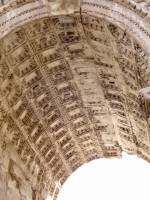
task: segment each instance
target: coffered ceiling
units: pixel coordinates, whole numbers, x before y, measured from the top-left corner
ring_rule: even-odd
[[[121,158],[122,151],[132,154],[136,154],[146,160],[150,161],[150,148],[149,137],[150,129],[148,124],[149,112],[149,89],[150,81],[149,58],[149,10],[148,3],[121,1],[115,1],[87,2],[61,1],[63,2],[41,1],[25,1],[8,2],[1,0],[1,9],[0,28],[1,34],[0,49],[0,132],[2,140],[0,141],[1,169],[0,175],[1,179],[0,193],[3,199],[43,200],[49,194],[55,200],[59,191],[58,183],[62,185],[70,174],[85,162],[104,157],[108,158],[115,157]],[[149,88],[144,92],[138,93],[144,88]]]

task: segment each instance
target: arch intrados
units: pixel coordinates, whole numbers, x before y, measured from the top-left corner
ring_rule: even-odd
[[[42,164],[43,169],[42,170],[43,175],[40,175],[40,176],[40,180],[42,187],[42,190],[40,186],[40,192],[43,192],[42,194],[44,195],[43,188],[47,191],[48,184],[50,184],[50,192],[54,197],[55,200],[59,191],[59,188],[56,188],[55,182],[57,177],[57,176],[53,178],[53,181],[49,180],[51,179],[45,178],[51,176],[52,174],[47,175],[48,173],[46,169],[46,165],[45,164]],[[8,132],[11,130],[11,125],[12,121],[11,117],[15,117],[13,116],[9,116],[8,111],[5,112],[5,107],[8,107],[2,104],[4,103],[1,104],[4,106],[4,110],[3,107],[1,107],[2,119],[3,122],[3,118],[5,123],[9,121],[10,124],[7,126],[10,128],[8,131]],[[16,142],[19,147],[19,144],[21,148],[23,147],[23,143],[24,141],[29,139],[30,136],[28,134],[27,138],[24,134],[23,136],[19,137],[18,143],[16,139],[14,142]],[[62,167],[62,164],[58,162],[58,164],[52,173],[57,172],[57,171],[60,167],[64,168],[61,173],[63,174],[64,171],[69,168],[69,164],[66,162],[64,166],[66,167]],[[64,182],[67,177],[71,173],[71,169],[72,171],[74,170],[82,164],[83,163],[76,163],[78,164],[74,166],[74,168],[69,169],[65,176],[64,175]],[[140,147],[137,151],[137,154],[145,159],[149,161],[149,158],[147,153],[144,154],[142,153]],[[123,137],[128,139],[126,140],[128,140],[132,139],[134,141],[135,134],[133,138],[131,138],[126,135]],[[144,146],[141,148],[149,148],[149,147],[146,143],[146,145],[141,142],[141,144]],[[38,155],[34,157],[37,161],[38,164],[39,160],[39,158]],[[132,147],[131,145],[131,151],[128,147],[129,152],[128,150],[127,152],[132,154]],[[32,24],[32,22],[30,22],[22,26],[25,27],[29,25],[27,24]],[[114,156],[113,152],[108,155],[106,155],[104,154],[105,157],[113,155]],[[11,109],[11,105],[13,105],[13,104],[10,100],[10,103],[7,103],[10,105],[10,110],[13,110]],[[52,136],[51,141],[52,147],[54,146],[53,143],[53,138]],[[59,123],[57,124],[56,125],[56,130],[60,125],[60,123]],[[57,155],[56,158],[53,163],[57,162],[58,158]],[[1,43],[5,38],[9,37],[6,35],[2,40],[1,38]],[[20,92],[16,86],[17,95]],[[13,135],[17,138],[18,137],[17,132]],[[64,141],[69,141],[69,138],[64,138]],[[37,140],[35,141],[37,142],[41,136],[42,135],[39,135]],[[20,79],[19,83],[23,81],[19,78],[15,79],[18,80]],[[30,103],[34,104],[33,103],[32,98],[31,97]],[[38,191],[37,186],[36,186],[33,191],[36,190]],[[46,181],[47,179],[47,182],[45,186],[43,181]],[[57,154],[61,152],[62,151],[58,152],[56,148],[56,154]],[[15,31],[16,29],[12,31],[8,34],[8,35]],[[15,123],[17,122],[18,125],[17,118],[15,118]],[[53,169],[53,164],[50,164],[49,167],[51,166]],[[34,170],[33,168],[30,173],[32,174]],[[6,139],[6,143],[9,142],[10,142],[8,137],[8,142]],[[72,157],[71,152],[67,155],[69,156],[71,155]],[[145,72],[142,68],[142,71],[145,75]],[[23,162],[27,161],[25,157]],[[21,131],[24,131],[22,127],[21,126]],[[118,148],[118,144],[116,144],[116,148]],[[94,155],[91,159],[95,159]],[[38,87],[42,87],[43,82],[42,84]],[[7,119],[5,118],[6,114],[8,118]],[[14,128],[16,129],[12,131],[16,131],[17,127]],[[66,130],[64,130],[63,133],[64,135]],[[30,147],[31,140],[29,143],[28,143]],[[19,180],[14,178],[16,181],[17,182]],[[31,110],[29,110],[29,113],[31,113]],[[87,116],[87,112],[89,111],[85,111]],[[85,131],[81,129],[81,132]],[[53,148],[52,148],[52,152],[50,153],[53,153]],[[18,148],[18,154],[20,153]],[[32,95],[31,96],[33,95],[32,93],[28,96]],[[43,135],[43,139],[45,136],[46,135]],[[74,144],[71,143],[69,146]],[[77,60],[73,61],[75,62],[77,62]],[[72,62],[72,61],[70,61],[70,65]],[[34,71],[34,67],[33,69],[32,73]],[[57,113],[55,113],[56,115],[54,116],[57,116]],[[47,148],[45,147],[47,146],[43,147],[41,148]],[[6,96],[9,96],[7,93]],[[143,122],[146,124],[146,121]],[[39,169],[39,174],[40,174],[40,170]],[[43,198],[41,195],[40,198]],[[33,49],[32,52],[33,53],[34,53]],[[34,136],[33,138],[33,142],[34,140]],[[17,162],[15,158],[15,162]],[[42,161],[44,163],[43,158]],[[34,195],[36,195],[34,191]],[[62,142],[63,140],[59,141]],[[124,150],[123,148],[121,151]],[[11,165],[14,166],[15,164]],[[19,29],[19,28],[20,27],[16,28]],[[137,41],[139,41],[138,38]],[[40,82],[38,79],[37,82],[39,81]],[[27,91],[27,89],[24,90]],[[78,146],[77,150],[79,148]],[[62,157],[64,156],[62,155],[61,155]],[[82,154],[81,158],[83,156]],[[37,173],[35,172],[34,172],[35,174]],[[33,184],[32,187],[34,187]],[[40,20],[42,19],[37,19]],[[117,26],[119,27],[118,24]],[[147,85],[148,87],[148,82]],[[114,97],[113,94],[112,96]],[[35,120],[34,118],[33,121]],[[39,145],[40,147],[40,142]],[[109,146],[108,149],[110,148]],[[76,153],[75,151],[74,154]],[[143,46],[142,44],[141,46]],[[37,57],[36,59],[38,59]],[[70,98],[72,98],[71,96]],[[48,145],[47,143],[46,145]],[[62,174],[61,176],[63,176]],[[27,51],[26,52],[27,54]],[[12,63],[13,65],[13,62]],[[82,63],[83,65],[83,62]],[[16,69],[16,66],[15,67]],[[63,74],[62,75],[63,77]],[[27,87],[28,89],[28,86]],[[78,91],[77,92],[78,94]],[[14,110],[14,107],[13,108]],[[8,119],[9,118],[11,119]],[[44,142],[44,139],[43,140]],[[139,143],[140,145],[140,142]],[[60,144],[61,146],[61,143]],[[92,153],[92,150],[91,151]],[[22,159],[23,161],[23,158]],[[32,161],[32,158],[31,159]],[[64,160],[63,161],[64,163]],[[32,175],[31,176],[32,178]]]

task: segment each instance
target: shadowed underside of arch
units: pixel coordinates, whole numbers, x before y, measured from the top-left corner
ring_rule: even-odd
[[[147,120],[150,114],[148,104],[150,99],[143,98],[148,89],[144,90],[144,95],[139,95],[139,90],[150,86],[149,57],[149,27],[147,15],[137,9],[134,5],[109,1],[102,1],[101,5],[83,1],[81,5],[82,12],[77,12],[67,15],[63,11],[62,15],[47,16],[32,21],[30,18],[24,21],[31,21],[22,25],[18,26],[6,35],[7,31],[1,32],[0,49],[0,132],[2,140],[0,142],[1,167],[0,176],[0,199],[7,199],[40,200],[45,199],[48,194],[55,200],[59,191],[59,184],[63,184],[66,179],[73,171],[84,163],[94,159],[101,158],[121,157],[121,152],[124,151],[130,154],[135,154],[150,162],[149,126]],[[123,7],[125,12],[119,12]],[[133,15],[128,16],[129,10]],[[123,15],[120,22],[119,15]],[[7,8],[4,4],[1,9]],[[26,7],[23,3],[22,10]],[[19,7],[15,7],[16,13]],[[129,16],[135,20],[129,20]],[[35,5],[31,4],[30,9]]]

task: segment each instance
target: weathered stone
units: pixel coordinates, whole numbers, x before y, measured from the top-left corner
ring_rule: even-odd
[[[71,173],[84,163],[94,159],[101,158],[121,157],[122,151],[132,154],[136,154],[149,162],[150,158],[150,145],[149,141],[150,129],[150,88],[150,68],[149,64],[150,56],[149,7],[149,2],[142,3],[138,1],[133,2],[116,0],[112,1],[82,1],[82,3],[73,0],[67,1],[60,1],[31,0],[27,1],[0,1],[0,8],[0,134],[0,200],[10,199],[23,200],[43,200],[49,195],[55,200],[62,185]]]

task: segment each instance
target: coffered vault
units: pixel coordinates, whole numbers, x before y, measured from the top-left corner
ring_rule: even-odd
[[[125,1],[101,1],[97,5],[96,0],[85,2],[67,1],[55,2],[49,1],[23,0],[21,1],[1,1],[0,14],[0,130],[1,137],[0,146],[0,200],[10,199],[23,200],[43,200],[49,193],[52,199],[56,199],[59,191],[58,185],[62,185],[71,173],[84,163],[97,158],[121,157],[122,151],[136,155],[150,162],[150,128],[148,122],[150,115],[150,77],[149,54],[150,50],[149,9],[149,4],[145,2]]]

